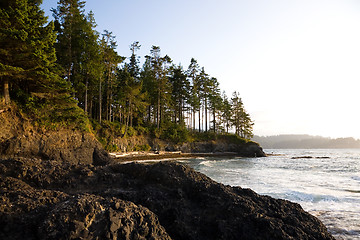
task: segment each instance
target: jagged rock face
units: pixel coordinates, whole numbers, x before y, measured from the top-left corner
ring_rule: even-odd
[[[44,239],[120,239],[171,239],[168,235],[163,227],[159,223],[155,214],[142,206],[138,206],[133,203],[114,198],[110,199],[105,199],[97,196],[85,194],[76,196],[69,200],[58,204],[55,209],[51,210],[43,222],[39,229],[39,238]]]
[[[177,163],[166,162],[154,164],[115,164],[103,166],[61,164],[56,161],[21,158],[0,160],[0,239],[97,239],[158,239],[302,239],[334,239],[319,220],[301,209],[300,205],[259,195],[248,189],[227,186],[217,183],[188,167]]]
[[[27,120],[23,118],[19,112],[9,107],[9,110],[0,114],[0,124],[1,128],[0,135],[0,157],[13,157],[17,156],[28,157],[40,157],[43,159],[49,159],[72,163],[73,164],[93,164],[99,162],[105,164],[103,160],[106,154],[101,145],[94,136],[88,133],[84,133],[77,130],[65,129],[54,131],[35,129],[33,125]]]
[[[148,209],[114,197],[103,197],[90,194],[73,194],[51,189],[45,189],[45,186],[49,186],[56,182],[68,187],[77,180],[72,176],[90,176],[94,173],[85,166],[80,167],[68,166],[63,169],[59,169],[59,164],[54,161],[43,164],[41,160],[20,158],[0,161],[0,239],[99,239],[171,239],[159,222],[157,216]],[[49,167],[57,171],[46,170]],[[71,175],[70,179],[66,179],[67,175]]]

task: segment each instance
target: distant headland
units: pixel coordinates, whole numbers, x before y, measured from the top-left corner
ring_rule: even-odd
[[[251,139],[257,142],[264,148],[287,149],[303,149],[301,148],[307,149],[312,148],[319,149],[323,148],[324,149],[329,149],[336,148],[334,149],[347,148],[360,148],[360,140],[351,137],[343,138],[330,138],[319,136],[306,135],[306,134],[301,135],[291,134],[286,135],[264,136],[255,136]]]

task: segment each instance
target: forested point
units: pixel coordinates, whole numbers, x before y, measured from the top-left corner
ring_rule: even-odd
[[[174,64],[170,56],[162,54],[159,46],[152,46],[148,55],[144,56],[144,63],[140,67],[140,57],[136,53],[141,47],[140,41],[135,41],[129,45],[129,56],[120,56],[116,51],[117,44],[115,36],[108,29],[100,33],[95,30],[96,24],[93,12],[85,13],[85,1],[75,0],[59,0],[57,8],[52,9],[54,21],[49,21],[41,7],[42,0],[1,0],[0,5],[0,105],[2,110],[11,105],[15,104],[39,126],[54,129],[61,127],[72,127],[94,132],[101,128],[109,128],[123,137],[143,134],[147,134],[177,142],[184,142],[196,133],[207,134],[228,134],[233,131],[239,138],[252,138],[253,122],[244,107],[240,94],[236,90],[230,98],[220,89],[218,79],[209,75],[193,57],[187,67]]]

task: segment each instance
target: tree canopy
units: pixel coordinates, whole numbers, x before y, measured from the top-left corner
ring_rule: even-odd
[[[172,59],[167,55],[162,54],[160,46],[152,46],[148,55],[144,57],[142,67],[137,52],[141,46],[140,41],[135,41],[129,45],[129,56],[123,57],[116,52],[117,43],[116,38],[111,31],[105,30],[101,34],[95,30],[96,24],[93,12],[85,13],[85,1],[77,0],[59,0],[57,8],[53,9],[54,22],[48,22],[40,6],[42,1],[18,0],[3,0],[0,4],[0,66],[1,98],[3,103],[10,104],[11,99],[36,108],[40,100],[53,102],[54,116],[65,118],[64,109],[72,109],[73,114],[80,114],[79,110],[73,110],[76,103],[82,114],[95,121],[101,122],[118,123],[124,136],[136,129],[151,129],[156,136],[169,135],[179,137],[181,132],[204,132],[225,133],[234,130],[236,134],[244,138],[252,137],[253,122],[246,110],[238,92],[234,92],[230,100],[221,89],[217,78],[210,76],[194,57],[191,60],[186,70],[181,64],[174,64]]]

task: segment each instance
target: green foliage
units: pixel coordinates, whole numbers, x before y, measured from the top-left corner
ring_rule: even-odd
[[[217,140],[220,135],[220,134],[212,132],[192,132],[192,140],[195,141],[208,141]]]
[[[171,122],[167,122],[169,123],[163,125],[166,125],[162,127],[160,135],[160,138],[166,140],[176,143],[181,143],[189,141],[189,133],[187,129],[184,124],[179,124]]]
[[[181,65],[173,65],[169,55],[161,56],[160,46],[153,46],[141,69],[139,65],[139,57],[136,53],[140,46],[139,41],[130,45],[131,55],[126,63],[120,66],[124,59],[116,51],[117,42],[111,32],[105,30],[101,37],[95,29],[96,25],[93,13],[85,14],[85,1],[77,0],[59,0],[57,9],[53,10],[55,21],[47,24],[47,20],[40,8],[41,1],[16,0],[16,1],[5,0],[0,3],[0,89],[6,104],[11,97],[19,104],[22,111],[32,118],[37,125],[48,129],[73,128],[95,132],[99,140],[108,151],[116,151],[118,147],[112,144],[114,138],[147,135],[176,143],[195,141],[206,141],[217,140],[220,136],[216,133],[234,130],[238,136],[226,135],[230,142],[245,142],[252,136],[253,122],[244,107],[237,91],[229,101],[225,94],[221,95],[217,79],[209,76],[193,57],[186,72]],[[191,134],[188,129],[197,130],[202,133]],[[150,146],[136,146],[135,149],[146,149]],[[88,117],[92,119],[90,128]]]
[[[136,128],[134,128],[130,126],[129,128],[128,126],[127,133],[126,132],[127,136],[131,137],[132,136],[136,136],[137,135],[137,131],[134,129]]]
[[[230,143],[237,144],[246,144],[253,141],[250,140],[245,138],[240,137],[239,135],[233,134],[224,134],[226,135],[221,135],[221,139],[225,140]]]
[[[22,111],[27,114],[30,118],[34,120],[35,125],[51,130],[57,130],[63,128],[68,128],[77,129],[83,131],[90,132],[90,124],[89,120],[83,111],[83,110],[76,106],[73,100],[69,98],[62,99],[56,98],[57,99],[41,98],[36,96],[32,96],[27,99],[25,104],[18,104]]]
[[[108,145],[104,145],[106,146],[104,147],[106,151],[111,152],[115,152],[119,151],[119,149],[117,145],[113,144],[106,144]]]
[[[135,151],[146,151],[144,152],[149,151],[151,150],[151,146],[147,144],[143,144],[145,145],[135,145],[134,149],[132,150]]]
[[[137,131],[138,135],[148,135],[150,133],[150,129],[148,127],[140,126],[136,126],[135,129]]]

